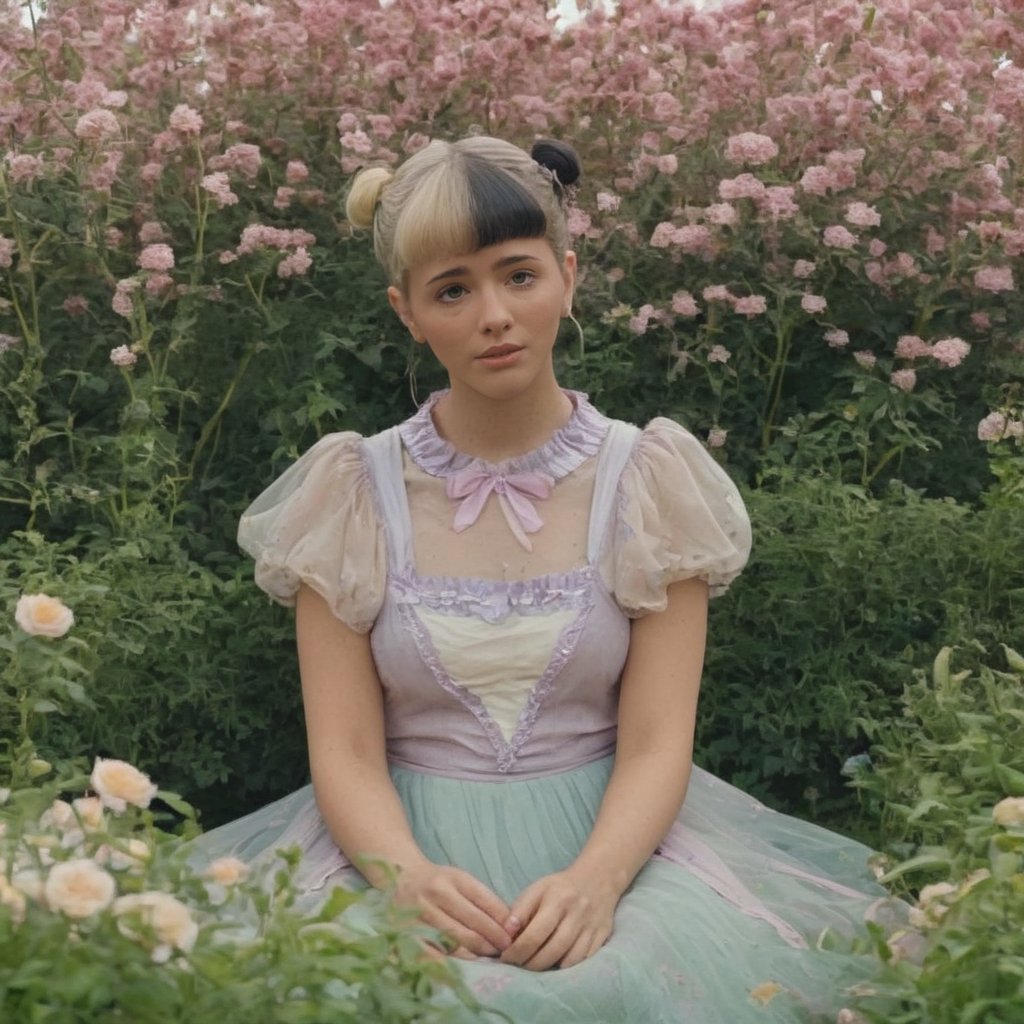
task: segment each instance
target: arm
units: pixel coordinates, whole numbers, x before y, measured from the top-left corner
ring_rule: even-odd
[[[618,738],[615,765],[592,833],[576,860],[566,871],[538,880],[515,901],[508,927],[513,934],[522,921],[522,931],[501,959],[539,970],[558,964],[568,968],[596,952],[611,934],[612,918],[619,899],[666,834],[683,803],[691,767],[697,703],[706,637],[708,590],[704,581],[692,579],[669,586],[667,610],[642,617],[633,623],[629,651],[621,683]]]
[[[358,634],[334,616],[323,598],[304,584],[296,597],[296,630],[311,771],[318,806],[334,841],[374,887],[386,887],[391,881],[390,872],[373,858],[398,868],[395,900],[416,909],[426,922],[450,935],[463,951],[492,956],[510,943],[502,924],[509,911],[503,901],[467,872],[431,863],[417,846],[400,801],[390,779],[386,757],[382,690],[372,658],[368,635]]]

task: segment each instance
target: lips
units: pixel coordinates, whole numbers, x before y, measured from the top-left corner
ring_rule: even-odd
[[[497,358],[508,355],[521,350],[522,346],[507,344],[494,346],[486,350],[477,357],[482,359]]]

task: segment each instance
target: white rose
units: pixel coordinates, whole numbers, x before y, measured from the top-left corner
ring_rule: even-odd
[[[63,800],[56,799],[48,810],[41,815],[39,823],[43,829],[54,828],[61,832],[66,832],[69,828],[78,828],[78,822],[71,804]]]
[[[93,788],[104,805],[117,812],[124,811],[129,804],[142,808],[147,807],[157,792],[157,786],[151,782],[150,778],[129,763],[119,760],[97,757],[90,779]]]
[[[198,934],[198,925],[193,921],[188,907],[171,895],[156,890],[124,896],[115,900],[114,913],[119,917],[126,915],[135,915],[143,926],[150,929],[157,942],[151,953],[153,961],[160,963],[167,962],[175,948],[186,953],[192,949]],[[127,922],[122,921],[118,923],[123,934],[138,940],[138,935]]]
[[[56,864],[50,871],[44,886],[45,899],[50,908],[73,918],[85,918],[107,907],[114,898],[116,887],[113,877],[89,858],[78,858]]]
[[[72,806],[82,826],[86,831],[93,832],[101,830],[104,826],[103,803],[98,797],[82,797],[74,800]]]
[[[114,870],[126,870],[134,868],[139,868],[150,859],[151,851],[149,847],[143,840],[136,838],[130,838],[116,846],[105,844],[96,851],[96,859],[100,862],[108,865]]]
[[[74,616],[71,610],[58,599],[40,593],[32,595],[22,595],[17,602],[15,613],[15,621],[22,630],[28,634],[57,638],[65,635],[74,623]]]
[[[246,863],[237,858],[228,856],[213,861],[204,872],[205,877],[222,886],[229,887],[243,881],[249,876],[250,868]]]
[[[1024,797],[1006,797],[994,806],[992,814],[994,823],[1003,827],[1018,826],[1024,824]]]
[[[24,920],[26,908],[26,899],[24,894],[0,875],[0,905],[9,908],[14,922],[19,923]]]

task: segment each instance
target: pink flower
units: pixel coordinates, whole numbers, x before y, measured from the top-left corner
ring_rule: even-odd
[[[140,169],[139,173],[140,177],[145,184],[152,185],[156,184],[162,176],[164,169],[164,164],[157,162],[146,162]]]
[[[591,227],[591,218],[586,212],[573,205],[568,212],[566,220],[570,238],[577,238],[585,235]]]
[[[710,285],[705,287],[702,293],[703,299],[707,302],[717,301],[726,302],[731,302],[735,301],[735,297],[731,294],[726,285]]]
[[[629,328],[631,332],[637,335],[642,335],[646,333],[650,322],[655,314],[655,308],[650,304],[645,304],[638,309],[638,313],[629,319]]]
[[[820,165],[816,165],[807,168],[802,177],[800,183],[801,188],[808,193],[821,196],[826,195],[829,190],[834,190],[837,185],[835,176],[830,168]]]
[[[933,348],[916,335],[904,335],[899,337],[894,353],[897,358],[910,360],[930,356]]]
[[[931,357],[943,367],[952,368],[961,364],[971,350],[970,344],[959,338],[954,337],[939,340],[931,347]]]
[[[201,181],[202,188],[213,197],[220,209],[238,203],[238,196],[232,191],[227,173],[221,171],[204,176]]]
[[[625,277],[625,270],[621,267],[613,267],[607,272],[606,277],[608,281],[614,284],[622,281]]]
[[[358,118],[352,112],[347,112],[340,115],[337,125],[337,129],[339,133],[345,133],[354,131],[358,129],[360,123]]]
[[[699,313],[699,308],[693,296],[688,291],[682,290],[674,293],[671,302],[671,310],[678,315],[690,317],[695,316]]]
[[[161,224],[155,221],[145,221],[139,229],[139,239],[144,245],[163,241],[165,237],[165,233]]]
[[[675,236],[675,226],[669,222],[662,222],[657,225],[652,234],[649,243],[653,248],[665,248],[672,244]]]
[[[233,171],[252,182],[257,177],[262,161],[261,153],[259,147],[252,144],[240,143],[231,146],[222,154],[213,158],[209,161],[209,166],[212,171]]]
[[[158,296],[164,293],[173,286],[174,282],[172,277],[165,273],[157,273],[150,276],[145,283],[145,288],[148,294]]]
[[[796,190],[791,186],[770,186],[766,188],[764,197],[759,201],[759,207],[762,213],[770,217],[774,220],[784,220],[793,218],[799,213],[800,209],[794,198]]]
[[[979,422],[977,429],[977,436],[980,441],[988,442],[1001,440],[1006,436],[1008,423],[1006,416],[1000,412],[991,412]]]
[[[668,176],[674,175],[678,169],[678,160],[675,154],[665,154],[655,158],[655,165],[659,173]]]
[[[134,293],[140,286],[140,281],[134,278],[118,280],[112,302],[112,309],[124,318],[131,318],[134,312],[134,302],[132,297]]]
[[[8,154],[7,159],[10,179],[14,183],[30,182],[41,176],[45,167],[45,163],[40,157],[29,154]]]
[[[713,251],[714,243],[709,229],[702,225],[685,225],[674,231],[672,240],[684,253],[707,256]]]
[[[286,181],[289,185],[295,185],[303,183],[308,179],[309,175],[308,169],[304,162],[300,160],[292,160],[287,163],[285,175]]]
[[[393,135],[395,131],[393,122],[390,116],[379,114],[369,115],[368,119],[372,133],[382,139],[387,140]]]
[[[894,386],[903,391],[909,393],[914,389],[917,380],[915,370],[908,368],[894,370],[890,375],[890,381]]]
[[[97,144],[119,133],[120,127],[118,120],[108,109],[96,108],[81,116],[76,123],[75,134],[81,141]]]
[[[709,363],[727,363],[731,357],[731,353],[724,345],[716,344],[709,350],[707,358]]]
[[[881,216],[875,208],[863,202],[850,202],[846,208],[845,219],[851,224],[862,227],[878,227],[881,223]]]
[[[831,328],[825,332],[824,336],[830,348],[834,348],[838,349],[846,347],[849,343],[849,336],[846,331],[838,328]]]
[[[878,239],[871,239],[868,246],[869,253],[874,259],[878,259],[885,254],[888,248],[886,243]]]
[[[84,315],[88,310],[88,300],[79,294],[67,296],[61,305],[68,316],[77,317]]]
[[[0,355],[20,345],[22,341],[20,337],[0,333]]]
[[[982,331],[988,331],[991,327],[991,319],[987,313],[978,311],[971,314],[970,318],[972,326],[976,329]]]
[[[430,141],[429,137],[421,133],[416,132],[409,135],[404,144],[403,149],[406,154],[411,155],[426,147]]]
[[[871,351],[861,350],[853,354],[855,360],[863,369],[870,369],[876,364],[877,358]]]
[[[730,137],[727,142],[726,153],[727,159],[733,162],[757,165],[765,163],[776,157],[779,151],[777,144],[768,136],[752,132],[745,132]]]
[[[273,204],[276,209],[286,209],[290,206],[295,194],[295,189],[287,186],[279,186],[276,191]]]
[[[312,259],[305,248],[301,246],[282,259],[277,268],[277,275],[282,278],[288,278],[294,276],[301,276],[305,274],[312,264]]]
[[[738,218],[738,214],[736,208],[728,203],[710,204],[704,211],[705,219],[710,223],[718,225],[727,226],[735,224]]]
[[[129,368],[135,365],[137,361],[137,355],[129,349],[128,345],[122,345],[111,349],[109,356],[110,360],[113,365],[124,368]]]
[[[598,210],[604,212],[614,212],[618,209],[621,202],[621,197],[613,193],[601,191],[597,193],[596,200]]]
[[[804,311],[810,314],[817,314],[825,311],[827,307],[827,301],[824,297],[808,293],[805,293],[801,299],[801,306]]]
[[[147,245],[138,256],[138,264],[142,269],[152,271],[165,272],[175,267],[175,259],[173,251],[169,245],[162,243]]]
[[[12,266],[13,262],[13,258],[17,250],[16,242],[0,234],[0,268],[8,268]]]
[[[762,200],[766,193],[765,185],[754,176],[747,172],[731,179],[723,179],[719,184],[718,191],[720,198],[728,201],[743,198],[750,198],[756,200]]]
[[[718,448],[726,445],[728,431],[720,428],[713,428],[709,430],[707,438],[707,445],[711,448]]]
[[[842,225],[833,225],[825,228],[823,234],[823,243],[831,248],[850,249],[854,248],[858,240],[857,237]]]
[[[1012,271],[1010,267],[983,266],[977,270],[974,276],[974,283],[977,288],[992,292],[1013,291],[1015,287]]]
[[[805,279],[811,276],[816,270],[816,262],[799,259],[794,262],[792,272],[794,277],[800,279]]]
[[[347,132],[341,136],[340,141],[343,148],[352,150],[355,153],[361,155],[369,155],[373,150],[373,142],[366,133],[360,130],[355,132]]]
[[[203,127],[203,118],[197,111],[185,104],[179,104],[172,112],[169,118],[169,124],[172,129],[182,134],[189,135],[198,135]]]
[[[733,310],[738,314],[745,315],[749,318],[766,312],[767,306],[766,297],[759,295],[747,295],[749,296],[736,297],[733,302]]]

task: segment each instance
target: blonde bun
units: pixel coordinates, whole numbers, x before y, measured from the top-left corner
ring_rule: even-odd
[[[369,229],[373,226],[375,210],[382,190],[392,179],[394,173],[385,167],[372,167],[360,171],[354,178],[346,200],[346,215],[349,222],[356,228]]]

